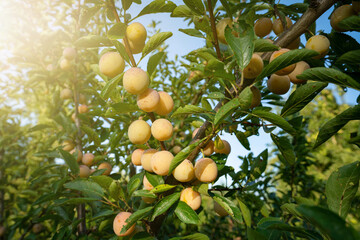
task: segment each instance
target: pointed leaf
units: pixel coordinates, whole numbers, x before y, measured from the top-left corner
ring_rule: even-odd
[[[175,210],[175,213],[179,219],[183,222],[187,224],[199,224],[200,220],[198,216],[194,210],[188,205],[185,202],[181,201],[180,200]]]
[[[155,54],[149,58],[147,66],[147,73],[148,73],[150,77],[156,69],[162,58],[165,54],[164,52],[159,52]]]
[[[126,219],[125,223],[126,223],[122,228],[120,233],[122,234],[124,233],[138,221],[146,217],[151,213],[149,212],[153,209],[152,205],[151,207],[147,207],[143,209],[138,210],[133,213],[132,214],[129,218]]]
[[[200,16],[204,15],[205,11],[204,5],[203,4],[201,0],[183,0],[184,2],[192,11]]]
[[[170,32],[162,32],[154,35],[147,41],[143,49],[142,54],[142,58],[143,58],[148,54],[154,50],[162,44],[166,39],[170,38],[173,34]]]
[[[65,184],[64,185],[65,188],[67,188],[83,192],[85,194],[94,194],[97,196],[102,197],[104,193],[104,192],[100,185],[97,184],[97,183],[86,180],[77,180],[75,181],[69,182]]]
[[[196,141],[196,142],[189,145],[178,153],[172,160],[169,169],[169,175],[172,174],[173,170],[184,160],[185,160],[188,155],[203,141],[201,139],[200,141]]]
[[[336,61],[336,63],[340,63],[355,64],[359,64],[360,62],[360,50],[351,50],[353,51],[349,51],[340,56]]]
[[[151,221],[152,221],[158,216],[164,213],[174,204],[179,200],[180,196],[180,192],[177,192],[165,197],[162,199],[155,205],[153,215],[152,213]]]
[[[68,152],[61,149],[59,149],[59,152],[60,154],[63,158],[66,163],[69,167],[71,172],[75,175],[79,174],[79,166],[74,156],[72,155]]]
[[[173,11],[176,7],[176,6],[173,2],[166,0],[168,1],[162,0],[156,0],[154,1],[153,1],[142,9],[141,12],[135,17],[137,18],[144,15],[154,13],[169,12],[173,12]]]
[[[113,44],[111,40],[110,40],[106,37],[104,37],[96,35],[90,35],[82,37],[75,42],[75,46],[79,48],[94,48],[108,46],[112,46]]]
[[[242,217],[240,209],[230,200],[216,193],[214,194],[210,194],[213,195],[214,202],[215,200],[220,206],[224,208],[225,211],[229,213],[229,215],[233,217],[238,223],[242,223]]]
[[[238,203],[239,203],[242,215],[247,227],[251,227],[251,213],[247,206],[238,198],[237,197]]]
[[[117,23],[116,23],[109,29],[107,33],[107,37],[112,40],[121,39],[123,39],[125,36],[125,34],[127,26],[126,24],[119,22]]]
[[[122,80],[124,73],[122,73],[113,78],[109,81],[107,82],[105,86],[102,90],[101,93],[101,97],[105,100],[110,97],[112,93],[119,84],[120,81]]]
[[[184,107],[180,107],[173,113],[171,117],[173,117],[184,114],[193,114],[209,112],[205,109],[194,105],[185,105]]]
[[[269,41],[265,39],[256,39],[254,42],[254,52],[265,52],[276,51],[280,49],[280,47],[276,45],[275,45]]]
[[[271,138],[276,145],[282,155],[287,162],[290,166],[294,164],[295,162],[295,155],[293,147],[287,137],[279,137],[271,133]]]

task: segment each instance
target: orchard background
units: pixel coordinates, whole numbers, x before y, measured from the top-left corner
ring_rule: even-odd
[[[284,1],[186,0],[181,1],[101,0],[1,0],[0,6],[0,239],[266,239],[360,239],[359,185],[360,171],[360,109],[359,105],[360,75],[360,16],[360,2],[327,0]],[[292,48],[279,56],[279,48]]]

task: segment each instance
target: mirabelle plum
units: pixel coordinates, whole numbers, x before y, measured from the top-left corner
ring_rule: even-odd
[[[290,79],[291,82],[295,84],[299,84],[306,83],[306,80],[298,79],[296,76],[301,74],[306,70],[310,68],[309,64],[303,61],[301,61],[297,63],[296,67],[293,72],[292,72],[288,75]]]
[[[112,166],[107,162],[105,162],[101,163],[98,167],[98,170],[102,169],[106,169],[106,171],[102,174],[105,175],[110,175],[110,174],[112,170]]]
[[[61,69],[66,71],[71,69],[72,65],[67,59],[62,59],[60,62],[60,67]]]
[[[258,55],[259,54],[254,53],[248,65],[244,68],[243,73],[245,78],[248,79],[253,79],[257,77],[262,71],[264,66],[262,58]]]
[[[319,55],[314,57],[315,59],[319,59],[325,56],[329,50],[330,44],[330,42],[327,37],[326,37],[322,35],[315,35],[308,39],[305,48],[316,51],[320,54]]]
[[[158,115],[165,116],[171,112],[173,110],[174,104],[172,97],[167,93],[162,91],[159,92],[160,100],[155,111]]]
[[[33,225],[32,228],[33,233],[37,234],[41,232],[43,229],[43,225],[41,223],[37,223]]]
[[[180,182],[188,182],[194,179],[195,175],[194,168],[192,162],[186,159],[184,161],[177,166],[174,170],[172,174],[173,174],[174,178]]]
[[[262,17],[255,22],[254,27],[255,34],[259,37],[264,37],[272,32],[273,24],[270,18]]]
[[[128,136],[130,140],[133,144],[144,144],[150,139],[151,135],[151,129],[149,125],[146,121],[142,120],[135,120],[135,121],[131,123],[128,129]]]
[[[88,106],[86,105],[79,105],[78,107],[78,111],[81,115],[82,114],[89,112]]]
[[[270,78],[267,82],[267,86],[270,92],[281,95],[287,93],[290,88],[290,79],[287,75],[283,76],[275,75],[277,74],[272,74]]]
[[[101,56],[99,63],[100,72],[104,74],[106,76],[110,78],[112,78],[123,72],[125,67],[125,63],[123,59],[119,53],[117,52],[108,52]]]
[[[168,175],[171,161],[174,157],[172,153],[168,151],[160,151],[156,153],[151,157],[151,167],[153,171],[154,172],[159,175],[161,176],[165,176]]]
[[[202,182],[204,182],[209,183],[214,181],[217,177],[218,171],[216,163],[211,159],[209,158],[202,158],[198,160],[195,165],[195,174],[196,178]]]
[[[207,144],[203,150],[204,157],[205,156],[209,156],[213,154],[214,150],[214,143],[211,139]]]
[[[172,150],[174,154],[177,154],[182,150],[180,146],[176,145],[177,146],[174,146]]]
[[[228,213],[220,204],[215,201],[214,202],[214,210],[219,216],[223,217],[228,215]]]
[[[93,163],[95,157],[94,154],[90,153],[85,153],[82,158],[82,163],[86,165],[87,166],[91,166]]]
[[[223,144],[223,147],[219,146],[216,145],[218,144],[215,144],[214,151],[217,153],[229,155],[231,151],[231,146],[228,141],[224,140],[221,140]]]
[[[75,152],[76,150],[77,162],[81,162],[82,161],[82,157],[83,155],[81,151],[79,149],[75,148],[69,152],[71,153],[69,154],[73,154],[71,155],[75,154]]]
[[[158,104],[160,100],[160,97],[157,91],[156,91],[153,89],[149,88],[145,90],[145,91],[138,95],[137,100],[137,104],[140,109],[146,112],[152,112],[156,109]]]
[[[123,77],[123,85],[126,91],[132,94],[136,94],[136,95],[140,94],[146,90],[147,90],[149,85],[150,81],[148,74],[143,70],[134,66],[126,71]]]
[[[133,214],[129,212],[121,212],[119,213],[118,213],[113,222],[113,227],[114,233],[118,236],[122,237],[130,235],[135,229],[135,224],[132,225],[126,232],[121,234],[121,231],[123,227],[127,225],[126,220]]]
[[[158,119],[154,121],[151,127],[151,132],[155,139],[156,139],[160,141],[165,141],[171,138],[171,137],[173,133],[173,127],[171,123],[171,122],[166,119]]]
[[[199,193],[195,191],[190,187],[186,188],[181,191],[180,200],[181,201],[185,202],[188,205],[194,210],[197,210],[201,205],[201,197]]]
[[[68,48],[64,48],[63,53],[63,57],[70,61],[74,59],[75,58],[77,53],[75,49],[70,47],[66,47]]]
[[[143,181],[144,189],[151,191],[154,187],[152,185],[148,180],[144,174]]]
[[[335,31],[342,32],[346,31],[346,30],[339,27],[339,23],[343,20],[347,18],[356,14],[352,6],[348,4],[344,5],[343,5],[335,9],[333,13],[331,14],[330,21],[331,26]]]
[[[131,160],[133,164],[137,166],[141,166],[141,157],[144,151],[144,149],[138,149],[134,150],[131,156]]]
[[[62,148],[64,151],[68,151],[69,152],[75,148],[75,145],[73,141],[69,140],[64,140],[66,141],[63,141],[62,146]]]
[[[286,75],[290,73],[295,69],[296,65],[296,63],[294,64],[292,64],[282,69],[278,70],[275,74],[279,75],[281,76]],[[270,62],[271,62],[278,57],[283,54],[290,51],[289,49],[283,48],[279,50],[274,52],[273,53],[270,58]]]
[[[250,107],[250,108],[254,108],[260,105],[261,101],[261,93],[259,89],[255,86],[251,86],[251,88],[250,89],[253,95],[252,97],[252,101]]]
[[[82,178],[88,178],[90,176],[91,172],[89,167],[85,165],[80,165],[79,168],[80,172],[79,173],[79,177]]]
[[[278,18],[279,19],[275,19],[273,23],[273,30],[276,35],[280,35],[284,30],[281,20]],[[285,18],[286,22],[286,27],[287,29],[291,27],[292,26],[292,22],[290,18],[286,16]]]
[[[226,44],[227,44],[225,37],[225,32],[226,26],[229,26],[231,28],[233,23],[231,19],[229,18],[225,18],[223,19],[222,19],[216,24],[216,28],[218,39],[221,43]]]
[[[73,94],[71,89],[66,88],[64,89],[60,92],[60,98],[64,100],[67,99],[71,99]]]
[[[154,149],[148,149],[144,151],[141,157],[141,164],[144,169],[149,172],[153,172],[152,166],[151,164],[152,160],[152,156],[158,151]]]
[[[127,37],[129,41],[136,43],[142,43],[146,41],[147,33],[146,29],[145,28],[141,23],[135,22],[134,22],[127,27],[126,32],[126,37]]]

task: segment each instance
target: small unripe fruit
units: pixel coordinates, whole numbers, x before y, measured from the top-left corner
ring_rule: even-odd
[[[129,127],[128,130],[128,134],[130,141],[134,144],[144,144],[150,139],[151,135],[151,129],[148,123],[143,120],[137,120],[133,122],[132,122]]]
[[[346,30],[339,27],[339,23],[343,20],[347,18],[356,14],[352,6],[348,4],[344,5],[343,5],[335,9],[333,13],[331,14],[330,21],[331,26],[335,31],[342,32],[346,31]]]
[[[319,59],[325,56],[329,50],[330,44],[330,42],[328,38],[322,35],[315,35],[308,39],[305,48],[308,49],[316,51],[320,54],[319,55],[314,57],[315,59]]]
[[[0,237],[4,236],[6,231],[6,228],[4,226],[0,226]]]
[[[151,191],[154,187],[152,185],[148,180],[144,174],[144,176],[143,181],[144,189]]]
[[[64,100],[67,99],[71,99],[73,94],[71,89],[66,89],[68,88],[64,89],[60,92],[60,98]]]
[[[126,32],[126,37],[127,37],[129,41],[133,42],[136,44],[146,42],[147,32],[145,28],[141,23],[135,22],[134,22],[127,27]]]
[[[358,14],[359,14],[360,10],[360,1],[355,1],[353,0],[352,3],[352,7],[354,12]]]
[[[190,187],[188,188],[186,188],[181,191],[180,200],[181,201],[185,202],[188,205],[194,210],[198,210],[201,205],[201,197],[199,193],[195,191]]]
[[[60,67],[61,69],[66,71],[71,69],[71,65],[72,66],[70,62],[66,59],[62,59],[60,62]]]
[[[160,99],[156,109],[155,112],[156,113],[159,115],[164,116],[168,114],[173,110],[174,104],[172,97],[167,93],[162,91],[159,92],[159,95]]]
[[[156,198],[145,197],[141,197],[143,201],[147,204],[151,204],[156,201]]]
[[[62,148],[64,151],[68,151],[69,152],[75,148],[75,145],[73,141],[69,140],[64,140],[66,141],[63,141],[62,146]]]
[[[214,210],[219,216],[223,217],[228,215],[228,212],[219,204],[215,201],[214,202]]]
[[[295,69],[296,65],[296,63],[294,64],[292,64],[282,69],[278,70],[275,74],[279,75],[281,76],[286,75],[290,73]],[[270,58],[270,63],[275,59],[281,55],[285,53],[291,51],[288,49],[284,48],[274,52],[273,53]]]
[[[147,73],[141,69],[136,67],[134,67],[129,69],[124,73],[123,80],[123,85],[126,91],[132,94],[136,94],[136,95],[140,94],[146,90],[147,90],[149,85],[150,81],[149,77]]]
[[[194,179],[195,175],[194,167],[193,166],[192,162],[186,159],[182,162],[182,163],[177,166],[173,172],[173,174],[174,178],[180,182],[188,182]]]
[[[32,229],[33,233],[37,234],[41,232],[43,228],[43,225],[41,223],[37,223],[33,225]]]
[[[95,157],[92,153],[85,153],[82,158],[82,163],[86,165],[87,166],[91,166],[93,163],[93,161]]]
[[[217,153],[229,155],[231,151],[231,146],[228,141],[224,140],[221,140],[223,144],[223,147],[221,148],[215,144],[214,152],[215,151]]]
[[[231,29],[233,22],[232,24],[232,20],[229,18],[223,18],[225,19],[221,19],[216,25],[216,28],[218,39],[221,43],[226,44],[227,44],[225,37],[225,32],[226,26],[229,26]]]
[[[281,95],[287,93],[290,88],[290,79],[287,75],[283,76],[275,75],[277,74],[272,74],[270,78],[267,82],[267,86],[270,92]]]
[[[105,175],[110,175],[110,174],[112,170],[112,166],[107,162],[105,162],[101,163],[98,167],[98,170],[102,169],[106,169],[104,173],[102,174]]]
[[[171,161],[174,157],[172,153],[168,151],[159,151],[152,156],[151,161],[151,167],[153,171],[154,172],[159,175],[161,176],[165,176],[168,175]]]
[[[172,150],[175,155],[177,154],[182,150],[180,146],[174,146]]]
[[[83,155],[81,151],[76,148],[75,148],[69,152],[71,153],[69,154],[75,154],[75,150],[76,151],[77,157],[77,162],[81,162],[82,160]]]
[[[251,88],[250,89],[253,95],[252,97],[252,101],[250,107],[250,108],[254,108],[260,105],[261,101],[261,93],[259,89],[255,86],[251,86]]]
[[[160,100],[160,97],[157,91],[156,91],[153,89],[149,88],[137,96],[137,104],[140,109],[146,112],[152,112],[156,109],[158,104]]]
[[[303,61],[301,61],[297,63],[296,67],[293,72],[292,72],[288,75],[290,79],[291,82],[295,84],[299,84],[306,83],[306,80],[298,79],[296,76],[301,74],[306,70],[310,68],[309,64]]]
[[[273,23],[273,30],[276,35],[280,35],[284,30],[281,20],[278,18],[279,19],[275,19]],[[291,27],[292,26],[292,22],[290,18],[286,16],[285,18],[286,22],[286,27],[287,29]]]
[[[151,127],[151,132],[155,139],[156,139],[160,141],[165,141],[171,138],[171,137],[173,133],[173,127],[171,123],[171,122],[166,119],[158,119],[154,121]]]
[[[82,114],[89,112],[88,106],[86,105],[79,105],[78,107],[78,111],[81,115]]]
[[[122,237],[130,235],[135,229],[135,224],[132,225],[126,232],[121,234],[121,231],[123,227],[127,225],[126,220],[133,214],[129,212],[120,212],[115,218],[113,222],[113,227],[114,233],[118,236]]]
[[[254,27],[255,34],[259,37],[264,37],[269,34],[271,33],[273,26],[272,22],[270,18],[269,18],[264,17],[259,19],[255,22]]]
[[[70,47],[66,47],[68,48],[64,48],[63,53],[63,57],[70,61],[74,59],[75,58],[77,53],[75,49]]]
[[[205,156],[209,156],[213,154],[214,150],[214,143],[211,139],[207,144],[203,150],[204,157]]]
[[[202,158],[198,160],[195,165],[195,175],[198,180],[202,182],[209,183],[213,182],[217,177],[218,171],[216,163],[211,159],[209,158]]]
[[[144,169],[149,172],[153,172],[152,165],[151,166],[152,156],[158,151],[154,149],[148,149],[144,151],[141,157],[141,164]]]
[[[90,168],[88,166],[84,165],[80,165],[79,168],[80,172],[79,173],[79,177],[82,178],[88,178],[90,176],[91,172]]]
[[[264,66],[262,58],[258,55],[259,54],[254,53],[248,65],[244,68],[243,73],[245,78],[248,79],[253,79],[257,77],[262,71]]]
[[[101,56],[99,63],[100,72],[106,76],[110,78],[112,78],[123,72],[125,67],[125,63],[123,59],[119,53],[117,52],[108,52]]]
[[[141,157],[144,151],[144,149],[138,149],[134,150],[131,156],[131,160],[133,164],[137,166],[141,166]]]

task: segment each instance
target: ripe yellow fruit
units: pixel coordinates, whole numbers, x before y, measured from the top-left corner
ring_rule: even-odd
[[[319,59],[323,57],[328,53],[330,45],[330,42],[328,38],[322,35],[315,35],[308,39],[308,40],[305,47],[307,49],[318,51],[319,55],[314,57],[315,59]]]
[[[260,105],[261,101],[261,93],[259,89],[255,86],[251,86],[250,90],[251,90],[253,95],[252,100],[250,107],[250,108],[254,108]]]
[[[174,154],[177,154],[182,150],[180,146],[174,146],[172,150]]]
[[[72,65],[67,59],[62,59],[60,62],[60,67],[61,69],[66,71],[71,69]]]
[[[60,98],[64,100],[67,99],[71,99],[73,94],[71,89],[66,88],[64,89],[60,92]]]
[[[137,120],[133,122],[132,122],[129,127],[128,130],[128,136],[130,140],[133,144],[144,144],[150,139],[151,135],[151,129],[149,125],[146,121],[142,120]]]
[[[69,154],[73,154],[71,155],[75,154],[75,150],[76,152],[77,158],[77,162],[81,162],[82,161],[82,157],[83,155],[81,151],[76,148],[75,148],[69,152],[71,153]]]
[[[279,19],[275,19],[273,23],[273,30],[276,35],[280,35],[284,30],[281,20],[278,18]],[[286,16],[285,18],[286,22],[286,27],[287,29],[291,27],[292,26],[292,22],[290,18]]]
[[[95,156],[91,153],[85,153],[82,158],[82,163],[86,165],[87,166],[91,166],[93,163]]]
[[[215,201],[214,202],[214,210],[219,216],[223,217],[229,215],[227,211],[219,204]]]
[[[63,141],[62,146],[62,148],[64,151],[68,151],[69,152],[75,148],[75,145],[73,141],[69,140],[64,140],[66,141]]]
[[[151,127],[151,132],[154,138],[160,141],[165,141],[171,138],[171,137],[173,133],[173,127],[171,123],[171,122],[166,119],[158,119],[154,121]]]
[[[138,149],[134,150],[131,156],[131,160],[133,164],[137,166],[141,166],[141,157],[144,151],[144,149]]]
[[[281,95],[287,93],[290,88],[290,79],[287,75],[283,76],[275,75],[277,74],[272,74],[268,81],[267,82],[267,86],[270,92]]]
[[[214,143],[211,139],[207,144],[203,150],[204,157],[205,156],[209,156],[213,154],[214,150]]]
[[[272,32],[273,24],[270,18],[268,18],[264,17],[259,19],[255,22],[254,27],[255,34],[259,37],[264,37]]]
[[[180,200],[181,201],[185,202],[188,205],[194,210],[198,210],[201,205],[201,197],[199,193],[195,191],[190,187],[186,188],[181,191]]]
[[[99,63],[100,72],[102,73],[106,76],[110,78],[112,78],[123,72],[125,68],[125,63],[123,59],[119,53],[117,52],[108,52],[101,56]]]
[[[254,53],[248,65],[244,68],[243,73],[245,78],[248,79],[253,79],[257,77],[262,71],[264,66],[262,58],[258,55],[259,54]]]
[[[148,180],[144,174],[144,176],[143,181],[144,189],[151,191],[154,187],[152,185]]]
[[[107,162],[105,162],[101,163],[98,167],[98,170],[102,169],[106,169],[104,173],[102,174],[105,175],[110,175],[110,174],[112,170],[112,166]]]
[[[296,49],[298,49],[300,45],[300,37],[297,38],[286,47],[291,50]]]
[[[218,146],[216,146],[216,145],[215,143],[214,151],[217,153],[229,155],[231,151],[231,146],[228,141],[224,140],[221,140],[223,144],[223,147],[222,148]]]
[[[91,171],[89,167],[85,165],[80,165],[79,168],[80,169],[79,176],[81,178],[87,178],[91,175]]]
[[[148,74],[143,70],[134,66],[126,71],[123,77],[123,85],[126,91],[132,94],[136,94],[136,95],[140,94],[146,90],[147,90],[149,85],[150,81]]]
[[[141,197],[142,199],[146,204],[150,204],[156,201],[156,198],[145,197]]]
[[[225,32],[226,26],[229,26],[231,28],[233,23],[231,19],[229,18],[225,18],[223,19],[222,19],[216,24],[216,28],[218,39],[221,43],[226,44],[227,44],[225,37]]]
[[[279,70],[276,72],[274,73],[281,76],[286,75],[290,73],[295,69],[296,65],[296,63],[294,64],[292,64],[284,68]],[[279,50],[274,52],[273,53],[270,58],[270,63],[275,59],[281,55],[285,53],[290,51],[289,49],[283,48]]]
[[[141,164],[144,169],[149,172],[153,172],[152,165],[151,166],[152,156],[158,151],[154,149],[148,149],[144,151],[141,157]]]
[[[138,95],[137,100],[137,104],[140,109],[146,112],[152,112],[156,109],[158,104],[160,100],[160,97],[157,91],[156,91],[153,89],[149,88],[145,90],[145,91]]]
[[[186,159],[184,161],[175,168],[172,174],[173,174],[174,178],[180,182],[188,182],[194,179],[195,175],[195,173],[194,168],[192,162]]]
[[[75,58],[77,53],[75,49],[70,47],[66,47],[68,48],[64,48],[63,53],[63,57],[70,61],[74,59]]]
[[[342,32],[346,31],[346,30],[339,27],[339,23],[343,20],[347,18],[356,14],[352,6],[348,4],[344,5],[343,5],[335,9],[333,13],[331,14],[330,21],[331,26],[335,31]]]
[[[121,212],[119,213],[118,213],[113,222],[113,227],[114,233],[118,236],[122,237],[130,235],[135,229],[135,224],[132,225],[126,232],[121,234],[121,231],[123,227],[127,225],[126,220],[133,214],[129,212]]]
[[[43,225],[41,223],[37,223],[33,225],[32,229],[33,233],[37,234],[41,232],[43,229]]]
[[[195,165],[195,175],[198,180],[202,182],[210,183],[214,181],[217,177],[218,171],[216,163],[213,160],[209,158],[202,158],[198,160]]]
[[[294,84],[299,84],[306,83],[306,80],[298,79],[296,76],[301,74],[306,70],[310,68],[309,64],[303,61],[301,61],[297,63],[296,67],[293,72],[292,72],[288,75],[290,79],[290,81]]]
[[[358,14],[360,11],[360,1],[355,1],[353,0],[352,3],[352,7],[354,12]]]
[[[89,112],[88,106],[86,105],[79,105],[78,107],[78,111],[81,115],[82,114]]]
[[[127,37],[129,41],[133,42],[136,44],[146,42],[147,32],[145,28],[141,23],[135,22],[134,22],[127,27],[126,32],[126,37]]]
[[[154,154],[151,159],[151,167],[153,171],[154,172],[159,175],[161,176],[165,176],[168,175],[171,161],[174,157],[172,153],[168,151],[159,151]]]
[[[162,91],[159,92],[159,94],[160,100],[155,111],[158,115],[165,116],[171,112],[173,110],[174,104],[172,97],[167,93]]]

